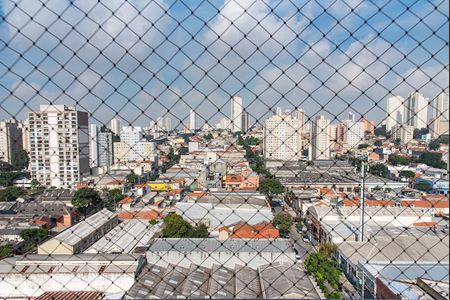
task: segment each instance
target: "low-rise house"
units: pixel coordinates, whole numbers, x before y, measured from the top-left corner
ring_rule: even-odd
[[[241,175],[228,175],[224,176],[223,183],[224,188],[228,190],[257,190],[259,186],[259,177],[256,173],[251,173],[251,174],[247,176]]]
[[[307,218],[310,225],[311,234],[314,239],[319,242],[326,242],[339,243],[357,240],[360,230],[360,209],[357,207],[347,207],[311,206],[307,212]],[[434,221],[433,216],[430,211],[412,207],[401,207],[367,206],[365,210],[364,218],[365,230],[364,234],[366,237],[375,236],[383,229],[399,229],[404,230],[407,228],[414,227],[416,223]]]
[[[54,237],[44,242],[38,246],[38,254],[52,255],[59,254],[77,254],[82,252],[102,237],[119,223],[117,215],[106,209],[103,209],[79,223],[65,230]]]
[[[130,210],[132,205],[134,201],[134,199],[132,197],[128,196],[118,201],[117,200],[117,204],[119,208],[126,210]]]
[[[194,196],[189,195],[182,201],[176,203],[175,208],[176,213],[180,215],[188,221],[192,223],[202,223],[207,225],[213,230],[217,229],[222,226],[229,226],[234,225],[240,222],[244,222],[253,225],[263,222],[271,222],[274,216],[270,204],[266,201],[265,196],[254,192],[236,192],[232,193],[226,192],[220,192],[210,193],[205,195],[201,192],[193,194]]]
[[[131,219],[140,220],[146,220],[144,221],[156,220],[160,219],[162,216],[158,211],[151,209],[144,209],[140,210],[123,210],[118,213],[118,218],[123,221],[124,220],[133,220]]]
[[[378,291],[377,279],[381,279],[389,281],[402,280],[415,280],[418,278],[426,278],[432,280],[441,280],[448,281],[449,263],[449,235],[444,233],[410,234],[400,234],[396,232],[389,233],[383,232],[377,235],[360,242],[356,241],[343,242],[337,246],[336,257],[339,264],[349,280],[356,285],[359,290],[364,290],[366,298],[374,298]]]
[[[219,228],[219,239],[225,239],[230,238],[234,239],[238,238],[245,239],[275,239],[280,237],[279,231],[272,223],[268,222],[262,222],[262,223],[251,225],[245,223],[241,223],[229,228],[225,226]]]
[[[47,292],[58,292],[62,291],[75,292],[83,291],[104,293],[106,298],[123,294],[130,289],[144,264],[142,257],[125,254],[81,254],[77,255],[35,255],[17,256],[6,258],[0,261],[0,298],[23,298],[30,299],[38,297]]]

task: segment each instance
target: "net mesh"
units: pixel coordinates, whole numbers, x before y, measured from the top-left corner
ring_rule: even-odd
[[[449,294],[448,181],[449,114],[448,1],[364,1],[194,0],[114,1],[0,0],[0,298],[71,299],[218,298],[322,298],[447,299]]]

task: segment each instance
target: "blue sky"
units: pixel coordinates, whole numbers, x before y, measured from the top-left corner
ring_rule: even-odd
[[[384,116],[385,99],[392,94],[405,96],[415,89],[431,98],[443,90],[448,91],[448,3],[444,1],[310,1],[193,1],[98,1],[29,0],[15,3],[9,0],[1,0],[0,12],[3,18],[0,24],[0,119],[14,116],[23,120],[27,111],[46,103],[63,103],[90,112],[92,123],[106,123],[117,114],[128,123],[147,126],[152,118],[166,114],[172,116],[172,123],[186,122],[191,107],[198,112],[199,125],[207,120],[211,125],[230,113],[229,98],[237,93],[244,98],[244,105],[255,120],[263,120],[278,106],[288,109],[302,107],[310,118],[322,113],[331,118],[345,118],[350,104],[352,110],[380,122]]]

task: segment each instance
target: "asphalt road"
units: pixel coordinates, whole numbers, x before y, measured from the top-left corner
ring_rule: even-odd
[[[311,244],[304,241],[303,242],[302,234],[301,234],[296,230],[295,226],[292,226],[290,234],[290,237],[293,242],[294,248],[298,251],[296,252],[300,255],[302,262],[307,256],[307,255],[315,251],[315,250],[311,245]]]

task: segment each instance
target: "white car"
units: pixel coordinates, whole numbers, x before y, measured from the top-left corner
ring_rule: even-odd
[[[307,237],[303,237],[302,239],[305,243],[309,243],[309,239]]]

